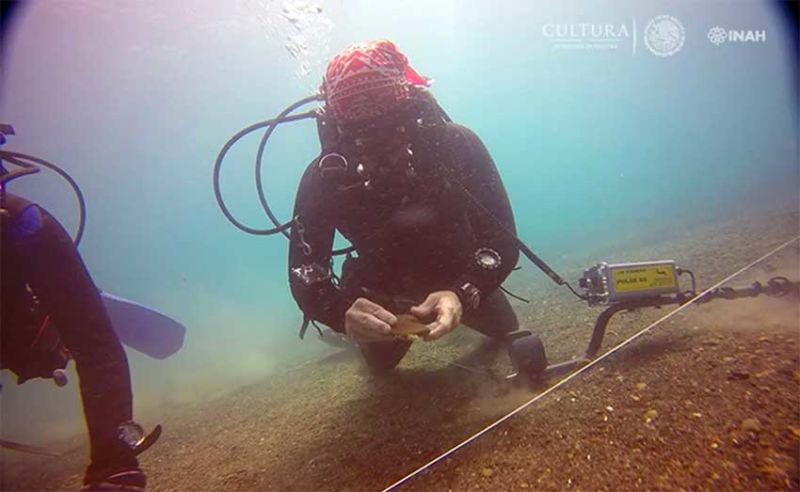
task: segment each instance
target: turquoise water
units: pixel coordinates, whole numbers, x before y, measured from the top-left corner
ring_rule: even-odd
[[[6,147],[60,163],[80,183],[89,205],[88,225],[80,250],[99,287],[159,309],[182,321],[189,330],[184,350],[168,361],[155,361],[130,351],[138,414],[157,414],[158,403],[203,399],[266,375],[276,367],[302,362],[320,349],[312,341],[296,341],[300,316],[286,286],[286,240],[247,236],[230,225],[216,207],[211,188],[211,168],[222,143],[239,128],[271,116],[317,89],[326,60],[350,43],[377,38],[393,39],[419,72],[434,79],[433,92],[453,119],[477,131],[496,161],[514,207],[520,235],[557,270],[579,270],[569,257],[590,255],[595,247],[687,222],[712,221],[727,215],[796,205],[799,185],[797,103],[784,24],[772,6],[762,2],[492,2],[433,1],[385,2],[155,1],[127,1],[29,2],[18,17],[3,67],[0,118],[18,130]],[[81,431],[76,385],[58,391],[48,383],[30,383],[18,389],[3,375],[4,437],[44,440],[55,433]],[[281,126],[269,144],[266,179],[268,196],[277,214],[287,219],[301,171],[319,150],[314,125],[309,121]],[[256,137],[236,147],[224,169],[223,192],[239,218],[256,227],[269,225],[258,206],[252,174]],[[70,227],[75,227],[75,206],[66,186],[50,175],[15,182],[11,189],[44,205]],[[673,56],[656,56],[645,43],[648,20],[664,13],[683,25],[685,42]],[[574,42],[545,35],[582,24],[611,25],[617,39],[589,39],[590,47],[565,46]],[[711,44],[706,33],[717,25],[730,29],[766,31],[765,42]],[[292,55],[289,49],[305,44],[305,51]]]

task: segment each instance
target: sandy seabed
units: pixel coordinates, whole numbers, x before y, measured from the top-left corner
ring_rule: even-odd
[[[631,490],[646,489],[799,490],[800,460],[800,303],[797,298],[762,297],[732,301],[720,300],[686,308],[474,443],[403,486],[413,490]],[[498,376],[512,371],[507,355],[470,330],[461,328],[438,343],[417,343],[391,377],[370,377],[353,352],[340,351],[291,367],[257,384],[246,386],[215,400],[168,409],[162,420],[165,431],[159,443],[141,457],[152,491],[225,490],[381,490],[536,395],[557,379],[532,389],[448,364],[453,361],[471,367],[489,368]],[[707,288],[800,233],[797,211],[793,210],[673,231],[666,240],[651,238],[606,251],[612,260],[673,258],[697,275],[699,289]],[[515,280],[514,286],[533,302],[515,304],[523,328],[536,330],[545,342],[551,362],[582,354],[599,308],[589,309],[553,285]],[[88,452],[81,438],[53,445],[73,447],[61,459],[4,453],[1,490],[58,490],[79,488]],[[796,242],[729,282],[739,286],[781,275],[800,280],[800,245]],[[675,308],[669,306],[620,314],[612,320],[604,344],[605,351]],[[584,258],[574,263],[587,266],[603,258]],[[575,279],[579,271],[564,275]]]

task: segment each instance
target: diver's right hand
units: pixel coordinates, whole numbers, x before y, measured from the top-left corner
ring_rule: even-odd
[[[396,316],[381,306],[364,298],[357,298],[347,311],[345,317],[345,330],[348,336],[355,342],[364,343],[392,340],[393,336],[390,334],[391,326],[398,322]]]

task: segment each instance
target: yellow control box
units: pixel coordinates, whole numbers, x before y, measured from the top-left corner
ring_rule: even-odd
[[[673,260],[665,261],[659,261],[635,263],[607,264],[603,267],[604,279],[609,296],[609,301],[614,301],[676,293],[680,292],[677,276],[677,270]]]

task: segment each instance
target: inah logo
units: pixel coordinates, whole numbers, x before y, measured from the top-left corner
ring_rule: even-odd
[[[685,41],[685,31],[683,26],[679,20],[669,15],[660,15],[650,20],[646,26],[644,33],[644,40],[647,47],[653,54],[664,57],[671,56],[680,51]]]
[[[719,26],[715,26],[710,29],[707,35],[710,42],[718,46],[726,42],[730,43],[734,43],[738,42],[745,43],[751,42],[755,43],[762,42],[766,42],[766,30],[729,30]]]
[[[728,34],[726,30],[719,26],[715,26],[709,30],[707,36],[710,42],[718,46],[726,41]]]

